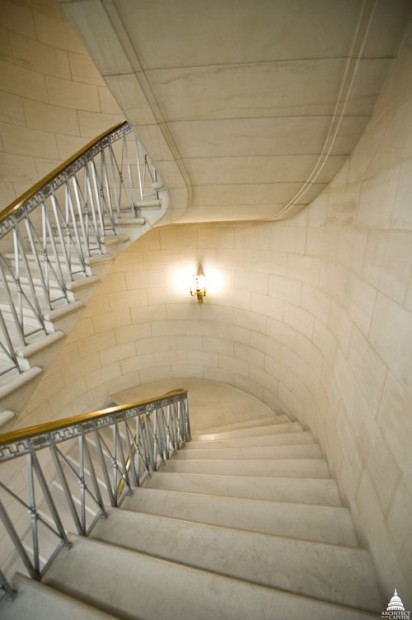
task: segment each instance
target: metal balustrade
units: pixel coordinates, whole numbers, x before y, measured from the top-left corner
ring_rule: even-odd
[[[156,172],[128,124],[124,122],[98,137],[9,206],[0,215],[0,375],[13,371],[21,373],[25,368],[20,351],[41,333],[45,335],[54,330],[48,318],[51,311],[75,301],[70,289],[72,283],[91,276],[90,259],[106,254],[105,243],[116,237],[122,217],[133,218],[141,225],[142,219],[140,210],[145,204],[158,200],[158,182]]]
[[[191,438],[187,394],[185,390],[179,389],[152,400],[112,408],[6,434],[0,436],[0,522],[5,530],[1,533],[3,566],[0,571],[0,593],[10,597],[14,594],[7,578],[16,567],[17,554],[31,578],[39,579],[62,547],[70,547],[68,532],[72,531],[87,537],[98,519],[107,517],[105,506],[120,506],[125,497],[132,492],[132,488],[140,485],[171,456]],[[6,552],[5,533],[10,543],[8,558]],[[11,475],[10,464],[14,466]]]

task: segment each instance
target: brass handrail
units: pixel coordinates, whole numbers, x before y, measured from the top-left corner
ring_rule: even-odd
[[[69,531],[75,530],[80,536],[88,536],[99,519],[108,517],[107,506],[119,507],[127,496],[165,465],[168,460],[191,439],[187,390],[175,389],[158,397],[141,400],[14,431],[0,436],[0,464],[20,458],[17,469],[18,475],[9,475],[11,469],[3,469],[4,475],[0,480],[0,521],[8,538],[1,538],[2,562],[12,568],[17,553],[30,577],[40,579],[62,547],[71,547]],[[0,566],[0,598],[5,592],[12,596],[8,573]],[[44,547],[47,533],[47,549]],[[50,539],[50,533],[56,537]]]
[[[104,132],[89,142],[83,147],[77,151],[30,188],[21,195],[0,212],[0,223],[14,213],[40,190],[71,165],[80,157],[83,156],[98,143],[112,133],[120,129],[129,123],[126,121],[122,121]]]
[[[55,421],[27,427],[6,433],[0,433],[0,446],[10,443],[31,438],[37,435],[48,433],[65,428],[72,427],[88,421],[99,419],[111,415],[133,408],[143,407],[159,401],[181,395],[187,395],[187,390],[181,388],[177,388],[160,396],[148,399],[111,407],[96,411],[60,419]]]

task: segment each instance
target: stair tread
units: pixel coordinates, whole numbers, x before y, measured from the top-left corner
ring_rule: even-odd
[[[282,618],[298,619],[312,617],[321,620],[377,617],[366,612],[282,591],[233,578],[163,560],[133,551],[117,547],[115,553],[112,545],[88,539],[75,539],[71,551],[62,550],[45,577],[45,582],[112,613],[116,611],[118,615],[149,620],[191,618],[195,620],[209,620],[214,617],[224,620],[234,619],[243,620],[257,617],[261,620],[272,620]],[[122,583],[122,589],[118,588],[113,575]],[[161,583],[161,596],[159,596],[159,583]]]
[[[260,476],[275,476],[313,478],[330,478],[329,469],[325,459],[251,459],[246,462],[240,459],[221,460],[217,459],[190,459],[186,460],[178,459],[170,459],[167,463],[164,470],[168,472],[207,473],[239,475],[242,474]]]
[[[154,489],[145,486],[135,490],[134,494],[126,498],[122,506],[127,509],[201,522],[278,535],[356,547],[357,541],[350,512],[346,507],[322,506],[317,505],[212,495],[206,492],[200,493]]]
[[[217,431],[214,433],[201,433],[192,435],[192,439],[196,441],[200,440],[205,442],[223,439],[227,438],[248,437],[258,436],[262,435],[279,434],[292,431],[293,430],[303,430],[299,422],[281,422],[283,423],[246,428],[234,429],[230,431]]]
[[[138,201],[137,203],[137,207],[140,208],[146,208],[161,207],[162,205],[162,201],[158,199],[155,198],[151,199],[147,199]]]
[[[15,584],[18,589],[18,595],[15,600],[11,602],[6,600],[0,601],[0,617],[4,620],[45,620],[72,620],[76,618],[83,620],[117,620],[117,616],[109,614],[63,593],[35,580],[30,579],[22,575],[18,575],[15,579]]]
[[[186,521],[173,518],[123,510],[111,509],[110,518],[99,522],[93,533],[93,538],[165,559],[243,579],[256,583],[331,601],[363,608],[381,610],[382,604],[370,556],[366,550],[276,536],[219,526]],[[362,590],[358,589],[358,582],[361,578]],[[277,568],[273,566],[275,556]]]
[[[227,424],[207,426],[200,429],[196,429],[195,433],[201,434],[219,432],[229,430],[234,430],[254,427],[259,426],[271,425],[279,423],[291,422],[292,420],[284,414],[279,415],[275,414],[272,416],[267,416],[259,418],[254,418],[238,422],[235,422]]]
[[[314,443],[313,438],[311,433],[294,430],[290,432],[265,435],[256,435],[249,437],[234,437],[212,440],[193,440],[187,445],[188,449],[208,450],[215,448],[246,447],[263,447],[281,445],[288,445],[307,444]]]
[[[144,484],[151,488],[184,491],[195,493],[204,493],[260,499],[305,503],[315,503],[321,505],[327,505],[340,506],[341,502],[336,483],[333,479],[322,479],[280,478],[249,476],[237,476],[221,474],[211,474],[160,472],[154,472],[151,478]]]
[[[4,375],[1,379],[0,386],[0,399],[4,399],[11,394],[19,390],[24,386],[32,381],[42,373],[42,369],[36,366],[23,371],[18,374],[13,373],[13,375],[9,374]]]
[[[175,458],[178,459],[211,459],[218,458],[237,459],[252,458],[256,459],[275,458],[320,458],[322,455],[318,444],[312,443],[292,445],[277,445],[258,447],[219,448],[201,449],[191,448],[189,442],[184,450],[179,451]]]

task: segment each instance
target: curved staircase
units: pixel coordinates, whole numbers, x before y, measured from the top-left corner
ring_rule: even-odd
[[[311,435],[283,414],[203,430],[173,458],[124,501],[121,508],[110,508],[108,518],[98,522],[89,539],[72,535],[72,550],[61,550],[40,583],[17,576],[18,597],[11,603],[5,600],[0,603],[0,617],[4,620],[86,618],[110,618],[151,620],[268,619],[330,620],[376,618],[384,608],[370,555],[359,543],[348,508],[342,504],[335,481],[331,478],[328,467]]]
[[[42,373],[56,353],[57,349],[109,268],[117,254],[152,227],[168,209],[168,194],[146,154],[128,124],[124,122],[112,128],[91,142],[43,179],[0,213],[0,427],[6,424],[24,408]]]

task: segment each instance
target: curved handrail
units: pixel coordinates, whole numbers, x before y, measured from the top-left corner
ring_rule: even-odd
[[[37,436],[67,428],[80,425],[84,423],[89,422],[117,414],[125,411],[131,409],[135,410],[140,408],[144,408],[150,405],[179,396],[187,396],[187,390],[182,388],[178,388],[160,396],[131,403],[124,404],[65,418],[55,421],[27,427],[6,433],[0,433],[0,446],[32,438]]]
[[[34,185],[27,190],[0,212],[0,223],[13,214],[40,190],[68,168],[77,160],[81,157],[83,157],[99,143],[112,134],[128,125],[128,121],[122,121],[99,135],[73,154]]]
[[[127,121],[123,121],[92,140],[19,197],[0,213],[0,377],[10,373],[20,374],[30,367],[30,361],[24,358],[25,347],[55,331],[49,319],[50,313],[76,301],[75,289],[78,284],[93,275],[93,261],[104,255],[110,255],[113,248],[132,240],[150,228],[161,216],[167,206],[164,189],[151,162]]]

